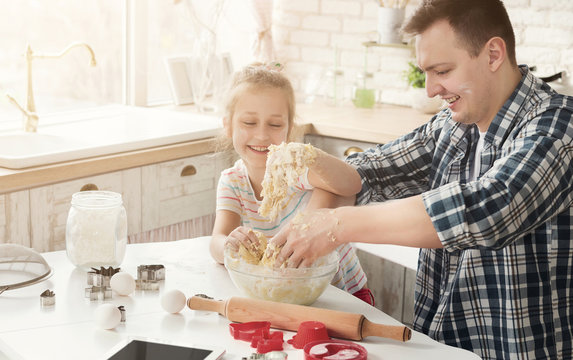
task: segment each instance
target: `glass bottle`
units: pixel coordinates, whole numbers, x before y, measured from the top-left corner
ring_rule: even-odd
[[[66,227],[66,249],[69,260],[76,266],[84,270],[88,270],[92,267],[96,268],[120,265],[124,258],[127,240],[127,218],[121,194],[109,191],[82,191],[72,195],[71,205],[68,215]]]
[[[328,69],[325,74],[325,100],[326,104],[334,106],[340,105],[344,98],[344,74],[343,70],[337,69]]]
[[[352,101],[355,106],[359,108],[373,108],[376,102],[376,91],[373,84],[374,80],[373,73],[369,72],[359,72],[356,76],[355,82],[353,86],[352,93]]]

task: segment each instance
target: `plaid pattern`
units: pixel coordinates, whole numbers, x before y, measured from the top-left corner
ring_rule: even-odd
[[[467,181],[477,139],[477,126],[454,123],[447,108],[434,116],[428,123],[398,140],[349,157],[347,161],[357,166],[364,185],[356,200],[358,204],[405,197],[421,193],[428,213],[443,245],[444,249],[421,249],[417,274],[414,328],[441,342],[473,351],[485,359],[573,359],[573,121],[573,98],[557,94],[546,84],[533,76],[526,67],[521,67],[522,81],[494,119],[487,132],[477,181]]]

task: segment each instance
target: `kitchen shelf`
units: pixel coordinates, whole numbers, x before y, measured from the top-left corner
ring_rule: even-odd
[[[368,47],[381,47],[398,48],[409,49],[413,51],[415,49],[414,48],[411,44],[407,43],[379,43],[375,41],[367,41],[362,43],[363,46]]]

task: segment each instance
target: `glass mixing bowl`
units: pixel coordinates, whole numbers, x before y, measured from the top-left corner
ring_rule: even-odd
[[[339,261],[339,255],[336,251],[316,260],[312,267],[304,268],[281,268],[275,269],[268,266],[250,264],[241,259],[236,252],[226,251],[224,262],[233,283],[248,297],[279,302],[304,305],[310,305],[322,294],[331,281],[338,269]]]

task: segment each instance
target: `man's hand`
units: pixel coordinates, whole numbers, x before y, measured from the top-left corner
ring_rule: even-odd
[[[275,266],[278,267],[285,263],[287,267],[308,267],[312,265],[316,259],[333,251],[341,244],[341,241],[336,237],[340,226],[335,209],[320,209],[305,213],[298,213],[293,220],[276,235],[271,240],[271,245],[269,248],[281,249],[276,259]]]

